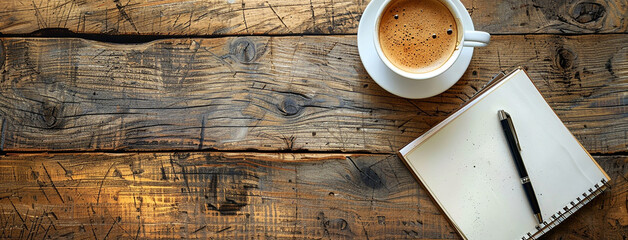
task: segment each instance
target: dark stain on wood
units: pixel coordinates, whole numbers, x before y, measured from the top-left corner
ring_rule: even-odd
[[[571,15],[574,20],[582,24],[603,20],[605,15],[606,11],[604,6],[598,3],[590,2],[581,2],[574,6],[571,12]]]
[[[385,216],[377,216],[377,220],[378,224],[383,225],[387,224],[386,223],[386,219]]]
[[[360,172],[361,179],[364,184],[371,188],[376,189],[382,188],[384,185],[381,178],[379,176],[370,166],[369,167],[363,168]]]
[[[556,65],[559,69],[564,71],[572,69],[574,66],[574,62],[576,58],[575,54],[570,50],[565,48],[559,48],[555,57],[555,63]]]
[[[611,75],[612,76],[616,78],[617,78],[613,69],[612,62],[612,58],[609,58],[607,62],[605,64],[605,68]]]
[[[361,182],[370,188],[375,189],[379,189],[385,186],[384,185],[384,184],[379,176],[373,169],[371,166],[366,166],[360,167],[352,158],[352,157],[347,156],[346,159],[350,161],[355,168],[359,173],[360,178]],[[361,164],[363,163],[359,162],[357,162]]]

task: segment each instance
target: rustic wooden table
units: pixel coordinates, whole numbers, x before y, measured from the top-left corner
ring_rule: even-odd
[[[383,90],[367,75],[360,61],[356,45],[357,24],[368,1],[354,0],[123,0],[101,1],[69,0],[1,0],[0,19],[0,153],[0,238],[97,238],[309,238],[382,239],[397,238],[458,239],[457,234],[394,152],[423,133],[468,100],[496,73],[524,65],[542,94],[571,131],[612,178],[612,187],[549,233],[544,239],[626,239],[628,235],[628,4],[626,0],[564,1],[513,1],[463,0],[478,29],[493,34],[490,46],[477,49],[463,78],[447,92],[424,100],[404,100]]]

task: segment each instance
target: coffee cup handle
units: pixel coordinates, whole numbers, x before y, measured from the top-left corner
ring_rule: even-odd
[[[464,39],[463,46],[468,47],[485,47],[490,41],[490,34],[486,32],[480,31],[465,31],[464,34]]]

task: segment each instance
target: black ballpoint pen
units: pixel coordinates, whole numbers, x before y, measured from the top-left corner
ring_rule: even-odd
[[[517,170],[519,174],[521,183],[524,188],[528,201],[529,202],[533,212],[539,223],[543,222],[539,205],[533,188],[531,183],[520,153],[521,150],[516,132],[510,115],[503,110],[499,110],[498,113],[499,119],[505,134],[508,142],[509,148],[513,157]]]

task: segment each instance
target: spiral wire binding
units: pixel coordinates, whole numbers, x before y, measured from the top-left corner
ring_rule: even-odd
[[[560,210],[556,213],[550,216],[551,220],[549,223],[546,221],[536,226],[537,232],[529,232],[520,238],[523,240],[531,240],[536,239],[563,221],[568,217],[601,193],[608,187],[606,179],[602,179],[600,182],[594,185],[594,188],[590,188],[586,191],[582,193],[583,198],[577,197],[575,202],[572,201],[563,207],[562,211]]]

